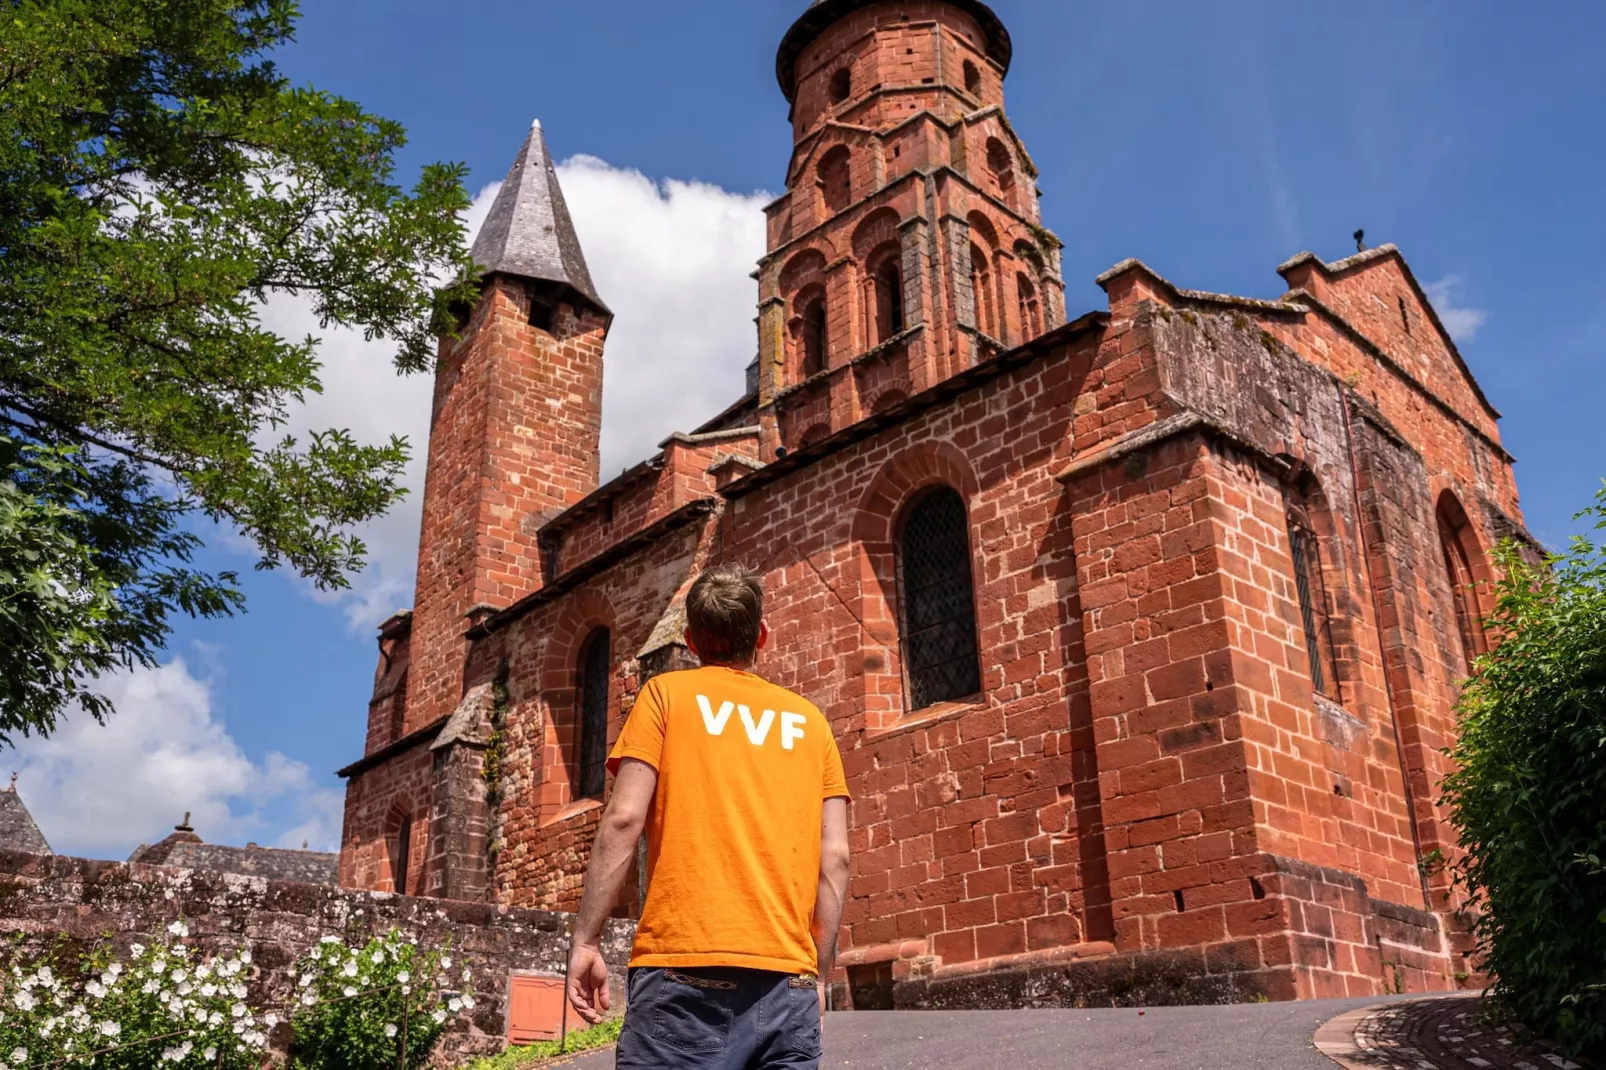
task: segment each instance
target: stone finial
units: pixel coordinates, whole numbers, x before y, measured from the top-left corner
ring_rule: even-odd
[[[1352,236],[1355,241],[1358,253],[1366,251],[1364,235],[1364,229],[1359,228],[1354,231]]]
[[[18,771],[13,770],[10,775],[10,782],[9,791],[15,792],[19,775]]]
[[[193,832],[193,828],[190,826],[191,812],[186,811],[180,824],[175,827],[175,831],[182,832]]]

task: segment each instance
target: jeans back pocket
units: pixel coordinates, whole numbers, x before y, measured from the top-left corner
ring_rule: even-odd
[[[732,1000],[734,985],[666,969],[651,998],[654,1037],[666,1044],[685,1053],[708,1054],[722,1051],[727,1043],[734,1016]]]

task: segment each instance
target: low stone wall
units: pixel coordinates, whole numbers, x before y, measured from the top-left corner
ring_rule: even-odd
[[[193,943],[206,953],[250,947],[253,959],[252,998],[262,1004],[288,1004],[292,985],[288,969],[321,937],[331,934],[356,943],[393,928],[427,946],[449,947],[472,972],[477,1004],[471,1018],[448,1034],[442,1052],[449,1060],[501,1050],[504,1042],[510,977],[516,972],[564,973],[571,915],[477,903],[417,898],[319,885],[146,865],[0,852],[0,932],[17,938],[0,944],[0,962],[41,951],[62,936],[81,945],[107,939],[121,946],[158,935],[176,918],[186,918]],[[633,936],[632,923],[612,920],[605,929],[604,950],[616,985],[614,1006],[623,1007],[624,970]],[[271,1039],[280,1050],[289,1040],[288,1026],[281,1025]]]

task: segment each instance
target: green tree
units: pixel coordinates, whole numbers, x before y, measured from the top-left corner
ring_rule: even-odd
[[[259,569],[288,565],[323,588],[341,588],[365,557],[352,528],[395,503],[408,443],[361,444],[339,429],[296,440],[283,432],[297,402],[321,388],[315,340],[282,338],[264,326],[259,313],[271,295],[298,295],[326,326],[351,326],[393,345],[402,373],[428,369],[435,335],[450,328],[449,306],[469,295],[461,166],[427,166],[410,192],[394,181],[394,152],[405,143],[401,127],[339,97],[288,83],[267,56],[291,39],[298,12],[294,0],[6,0],[0,3],[0,740],[51,729],[70,703],[101,719],[111,710],[92,678],[117,667],[153,663],[176,613],[223,616],[243,605],[235,574],[195,568],[196,530],[209,521],[230,526],[255,542]]]
[[[1578,536],[1567,552],[1531,566],[1509,544],[1496,553],[1504,578],[1497,586],[1497,607],[1489,623],[1501,642],[1481,659],[1460,700],[1460,733],[1451,753],[1458,768],[1445,780],[1444,791],[1465,851],[1458,873],[1472,894],[1485,968],[1495,976],[1495,994],[1520,1020],[1576,1053],[1606,1055],[1606,877],[1600,862],[1606,855],[1606,548]],[[1605,488],[1588,515],[1606,530]]]

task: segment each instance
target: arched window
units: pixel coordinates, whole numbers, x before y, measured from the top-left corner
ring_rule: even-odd
[[[981,72],[973,62],[966,60],[963,64],[963,74],[966,91],[973,96],[980,97],[982,90]]]
[[[611,673],[611,647],[609,630],[600,627],[591,633],[582,648],[579,664],[579,705],[576,729],[578,738],[575,799],[600,797],[605,790],[609,696],[609,680]]]
[[[800,369],[802,378],[806,378],[824,370],[827,364],[827,326],[825,302],[823,293],[818,293],[804,301],[801,312],[801,356]]]
[[[1338,698],[1338,676],[1332,641],[1319,538],[1303,502],[1294,501],[1289,504],[1287,524],[1295,590],[1313,687],[1316,692],[1331,698]]]
[[[833,102],[840,103],[845,101],[851,96],[852,86],[852,77],[850,68],[844,66],[833,73],[830,80],[830,91]]]
[[[873,263],[872,273],[875,333],[875,343],[886,341],[904,330],[903,293],[903,282],[901,270],[901,250],[893,246],[879,253]]]
[[[1041,313],[1036,288],[1028,277],[1023,273],[1018,273],[1016,283],[1019,315],[1023,341],[1035,338],[1042,333]]]
[[[1469,521],[1459,504],[1447,492],[1441,499],[1437,509],[1437,522],[1441,548],[1450,585],[1457,626],[1466,670],[1470,672],[1473,661],[1487,650],[1474,586],[1478,579],[1473,569],[1475,549]]]
[[[396,841],[391,860],[393,890],[404,895],[408,893],[407,880],[410,861],[410,852],[413,826],[411,816],[402,816],[399,822],[396,833]]]
[[[977,329],[989,337],[997,337],[996,305],[992,285],[992,274],[987,253],[978,245],[971,244],[971,276],[975,305],[975,316]]]
[[[992,137],[987,143],[986,150],[987,166],[996,190],[1001,199],[1008,201],[1012,199],[1015,180],[1013,158],[1001,140]]]
[[[843,211],[851,201],[850,153],[846,146],[837,146],[823,155],[817,167],[818,182],[826,214],[830,215]]]
[[[968,524],[965,505],[957,490],[942,485],[923,493],[907,512],[899,539],[898,554],[901,594],[903,656],[911,710],[972,695],[981,690]]]

